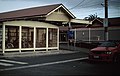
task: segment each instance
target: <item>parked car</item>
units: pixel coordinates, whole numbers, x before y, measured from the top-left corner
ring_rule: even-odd
[[[89,60],[92,61],[100,61],[113,62],[120,62],[120,43],[113,42],[107,41],[108,42],[103,42],[97,47],[90,50],[89,56]]]

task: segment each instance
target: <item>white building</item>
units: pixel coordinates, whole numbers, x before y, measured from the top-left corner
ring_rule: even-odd
[[[54,4],[56,5],[51,5],[39,7],[37,7],[25,9],[13,11],[2,13],[0,13],[0,53],[12,52],[19,51],[17,52],[30,51],[48,51],[52,49],[56,49],[59,50],[59,29],[58,25],[62,23],[63,22],[69,22],[71,18],[72,19],[76,17],[63,5],[61,4]]]

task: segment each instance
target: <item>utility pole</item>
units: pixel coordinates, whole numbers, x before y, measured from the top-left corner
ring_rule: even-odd
[[[108,41],[108,0],[104,0],[105,6],[105,12],[104,25],[104,37],[105,39],[103,40]]]

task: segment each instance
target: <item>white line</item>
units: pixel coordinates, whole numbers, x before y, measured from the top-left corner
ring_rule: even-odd
[[[5,63],[0,62],[0,65],[5,66],[13,66],[13,64]]]
[[[24,66],[20,67],[16,67],[4,69],[0,69],[0,71],[5,71],[14,70],[21,69],[30,68],[37,67],[50,65],[63,63],[75,61],[81,60],[88,59],[88,57],[83,57],[85,58],[80,58],[67,60],[54,62],[45,63],[32,65]]]
[[[0,60],[0,61],[5,62],[13,63],[20,64],[28,64],[28,63],[16,61],[8,60],[1,59],[3,60]]]

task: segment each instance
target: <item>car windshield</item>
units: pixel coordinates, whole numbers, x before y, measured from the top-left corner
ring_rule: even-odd
[[[115,47],[117,45],[113,42],[104,42],[99,46],[102,47]]]

